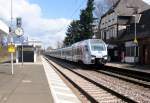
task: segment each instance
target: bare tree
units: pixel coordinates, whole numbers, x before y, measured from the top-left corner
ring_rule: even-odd
[[[94,13],[96,17],[96,18],[100,19],[101,16],[111,7],[115,4],[117,4],[115,3],[119,0],[97,0],[95,3],[95,9]]]
[[[107,5],[110,7],[114,5],[114,3],[115,5],[118,0],[106,0]]]
[[[57,48],[62,48],[63,47],[63,43],[61,41],[57,41]]]
[[[107,8],[107,5],[105,4],[101,1],[95,3],[95,8],[94,13],[97,19],[98,18],[99,19],[105,12]]]
[[[48,46],[47,49],[48,51],[54,49],[50,46]]]

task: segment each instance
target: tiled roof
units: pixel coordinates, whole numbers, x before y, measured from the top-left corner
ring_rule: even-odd
[[[146,10],[150,8],[150,5],[149,5],[142,0],[118,0],[118,2],[116,2],[116,4],[109,9],[102,17],[103,17],[112,12],[113,12],[113,11],[117,13],[117,15],[122,16],[132,16],[134,13],[135,12],[133,8],[128,8],[131,7],[135,7],[139,8],[138,11],[141,12]]]

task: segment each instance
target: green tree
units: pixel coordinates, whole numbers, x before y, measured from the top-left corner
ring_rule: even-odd
[[[94,34],[93,31],[93,23],[94,19],[93,16],[94,4],[94,0],[88,0],[87,5],[87,7],[85,9],[81,10],[80,19],[81,20],[76,20],[72,21],[70,25],[67,30],[66,35],[66,37],[64,41],[64,46],[67,46],[79,41],[87,39],[92,38],[93,34]]]
[[[81,9],[80,19],[80,23],[81,33],[80,31],[81,35],[81,40],[92,38],[93,34],[93,23],[94,19],[93,16],[94,4],[94,0],[88,0],[87,6],[86,9],[82,10]]]
[[[74,20],[74,22],[73,20],[67,30],[66,35],[66,37],[64,41],[64,45],[67,46],[79,41],[80,41],[80,25],[79,20]]]

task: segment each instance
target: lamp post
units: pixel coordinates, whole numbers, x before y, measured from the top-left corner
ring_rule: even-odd
[[[127,6],[127,8],[131,8],[134,9],[134,16],[133,14],[134,18],[134,29],[135,27],[134,34],[134,41],[133,42],[135,43],[134,54],[134,62],[136,65],[136,55],[137,57],[136,53],[137,49],[136,51],[138,45],[137,36],[137,26],[136,21],[137,23],[137,17],[136,19],[137,16],[139,7]]]
[[[135,12],[134,16],[135,22],[135,32],[134,39],[135,47],[134,51],[135,49],[134,53],[135,51],[134,56],[135,56],[134,59],[135,65],[136,63],[137,51],[136,53],[138,45],[137,36],[137,27],[136,23],[137,19],[136,16],[137,18],[138,8],[139,7],[136,7],[134,8]]]
[[[135,65],[136,63],[136,57],[137,55],[136,53],[137,49],[136,51],[138,43],[137,38],[137,32],[136,28],[137,30],[136,26],[137,28],[136,21],[136,14],[134,15],[135,23],[135,30],[134,41],[135,45],[134,54],[135,57],[134,58]]]

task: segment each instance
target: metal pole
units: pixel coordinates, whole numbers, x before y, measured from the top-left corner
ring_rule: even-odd
[[[12,21],[13,17],[12,16],[13,10],[12,9],[13,7],[12,0],[11,1],[11,28],[12,26]]]
[[[23,58],[23,41],[22,44],[22,68],[23,66],[23,61],[24,63]]]
[[[135,15],[135,38],[133,39],[137,40],[136,35],[137,34],[136,29],[136,13]],[[136,65],[136,46],[137,46],[135,42],[135,48],[134,53],[135,51],[134,57],[135,55],[134,61]]]
[[[12,29],[12,25],[13,13],[13,8],[12,10],[13,7],[12,0],[11,1],[11,30],[10,34],[11,36],[11,40],[10,40],[12,44],[13,42]],[[11,63],[12,75],[14,74],[14,71],[13,68],[14,70],[13,65],[13,53],[11,53]]]
[[[14,73],[13,62],[13,53],[11,53],[11,58],[12,70],[12,76]]]
[[[136,13],[135,15],[135,39],[136,37]]]

